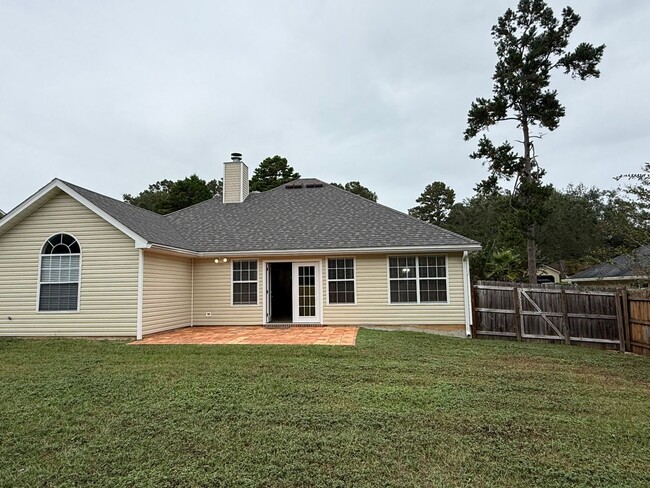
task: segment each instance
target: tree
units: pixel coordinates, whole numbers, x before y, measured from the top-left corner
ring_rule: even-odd
[[[162,180],[150,185],[147,190],[143,191],[134,197],[129,194],[123,194],[124,201],[133,205],[161,214],[167,214],[212,198],[216,195],[221,193],[222,182],[214,180],[207,182],[195,174],[184,179],[175,181],[167,180]]]
[[[250,182],[250,191],[256,191],[263,192],[275,188],[293,180],[300,178],[300,174],[294,171],[293,167],[289,166],[287,159],[277,155],[263,160],[255,170]]]
[[[455,191],[442,182],[436,181],[426,186],[422,194],[415,200],[419,205],[410,209],[409,214],[422,220],[436,225],[440,225],[444,224],[455,201]]]
[[[498,59],[495,69],[492,99],[477,98],[471,105],[468,115],[468,126],[464,133],[464,140],[470,140],[500,122],[514,121],[521,134],[522,154],[516,152],[514,146],[507,141],[497,146],[485,135],[480,138],[477,150],[469,156],[487,163],[491,176],[508,181],[514,180],[513,207],[517,209],[519,224],[527,239],[528,273],[530,283],[536,282],[536,230],[546,217],[545,204],[552,190],[541,182],[545,172],[538,164],[533,139],[543,137],[530,132],[536,127],[555,130],[566,111],[558,100],[557,91],[549,88],[551,72],[558,69],[582,80],[593,77],[598,78],[600,73],[597,67],[601,60],[605,47],[581,42],[572,52],[567,50],[570,35],[581,19],[570,6],[563,9],[561,22],[555,17],[552,9],[542,0],[520,0],[516,12],[509,8],[491,29]]]
[[[629,210],[629,216],[638,232],[633,237],[637,242],[637,246],[649,244],[650,238],[650,163],[644,163],[641,173],[621,175],[614,178],[618,181],[622,179],[627,180],[628,184],[623,189],[625,196],[624,201]]]
[[[486,268],[486,278],[497,281],[508,281],[513,282],[521,279],[522,273],[522,269],[520,256],[511,250],[509,249],[494,251],[487,259]]]
[[[367,199],[374,202],[377,202],[378,198],[377,194],[365,186],[361,185],[359,181],[350,181],[344,185],[337,183],[332,182],[331,185],[345,190],[349,192]]]

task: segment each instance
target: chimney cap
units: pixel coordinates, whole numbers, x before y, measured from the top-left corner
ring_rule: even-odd
[[[238,162],[242,160],[242,154],[237,152],[233,152],[232,154],[231,152],[231,157],[232,161],[236,161]]]

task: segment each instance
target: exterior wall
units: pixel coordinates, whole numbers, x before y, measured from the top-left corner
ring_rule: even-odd
[[[262,292],[262,259],[258,260],[258,305],[232,305],[232,286],[231,282],[232,272],[231,260],[216,264],[214,259],[194,259],[194,304],[193,325],[260,325],[263,319]],[[244,259],[256,259],[258,258],[240,258]]]
[[[448,304],[389,304],[388,264],[386,255],[357,256],[355,260],[356,272],[356,305],[343,304],[327,305],[327,262],[323,261],[323,322],[328,325],[457,325],[464,330],[465,324],[464,293],[462,269],[462,253],[447,255],[448,289]]]
[[[320,261],[322,270],[322,322],[327,325],[438,325],[453,326],[465,330],[464,294],[462,268],[462,253],[447,254],[448,278],[448,304],[389,304],[389,291],[387,255],[361,255],[355,257],[356,277],[356,304],[327,305],[327,257],[350,257],[350,255],[310,256],[289,256],[268,258],[273,261]],[[231,287],[231,261],[216,264],[213,259],[194,259],[194,308],[193,325],[260,325],[263,320],[263,279],[265,258],[253,257],[242,257],[236,259],[258,259],[258,305],[233,306]]]
[[[144,272],[143,295],[142,326],[143,335],[187,326],[191,325],[192,307],[192,259],[151,252],[144,252]]]
[[[0,336],[34,336],[38,335],[61,336],[136,336],[137,319],[138,250],[134,246],[134,241],[66,194],[59,193],[0,237]],[[53,235],[61,232],[71,234],[76,237],[81,247],[81,292],[78,312],[37,312],[37,297],[40,251],[45,241]]]

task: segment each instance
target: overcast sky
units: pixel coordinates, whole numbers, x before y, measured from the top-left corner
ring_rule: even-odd
[[[0,4],[0,208],[8,211],[56,176],[119,199],[123,193],[136,194],[158,179],[179,179],[194,173],[205,179],[219,178],[231,152],[241,152],[252,171],[265,156],[283,155],[300,174],[329,182],[358,180],[378,193],[380,202],[406,212],[428,182],[443,181],[456,191],[458,200],[471,195],[473,186],[487,174],[481,164],[468,158],[476,143],[462,141],[469,104],[478,96],[489,97],[496,56],[489,30],[499,16],[517,1],[348,0],[280,1],[56,1],[3,0]],[[637,171],[650,157],[650,1],[574,0],[570,4],[583,17],[571,41],[607,45],[599,79],[582,82],[556,72],[554,84],[567,111],[559,127],[536,145],[540,164],[548,170],[547,180],[560,187],[579,182],[607,189],[616,185],[613,175]],[[512,125],[491,134],[518,139]],[[550,1],[558,15],[567,2]]]

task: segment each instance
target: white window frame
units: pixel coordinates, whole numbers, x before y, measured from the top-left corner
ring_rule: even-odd
[[[447,254],[413,254],[411,255],[389,255],[386,259],[387,283],[387,300],[388,304],[398,306],[405,305],[409,306],[414,305],[442,305],[450,303],[449,290],[449,258]],[[416,297],[417,301],[409,302],[391,302],[391,281],[401,281],[411,280],[414,278],[390,278],[390,258],[415,258],[415,265]],[[430,280],[428,279],[445,280],[446,301],[428,301],[424,302],[420,300],[420,280]],[[419,277],[419,267],[419,257],[445,257],[445,278]]]
[[[357,277],[356,258],[353,256],[328,256],[325,260],[326,288],[327,301],[327,305],[336,306],[351,306],[357,304]],[[354,302],[338,303],[330,303],[329,285],[330,281],[335,282],[339,282],[352,281],[354,289]],[[333,260],[342,259],[352,259],[353,278],[352,280],[348,279],[334,279],[330,280],[329,275],[329,259]]]
[[[43,241],[39,253],[37,284],[37,292],[35,310],[37,313],[50,314],[71,314],[80,313],[82,280],[83,252],[79,239],[73,234],[69,232],[61,231],[53,234]],[[41,278],[43,257],[48,257],[53,255],[51,254],[43,254],[43,249],[45,245],[51,238],[61,234],[65,234],[71,236],[76,242],[80,250],[79,254],[67,254],[67,256],[78,255],[79,257],[79,277],[78,281],[60,282],[42,282]],[[44,284],[71,284],[74,283],[78,284],[77,307],[75,310],[40,310],[40,306],[41,286]]]
[[[258,259],[237,259],[231,261],[230,272],[229,278],[231,286],[231,306],[236,307],[254,307],[259,305],[259,280],[260,272]],[[256,283],[256,303],[234,303],[234,283]],[[256,272],[257,280],[242,280],[235,282],[234,277],[234,267],[235,263],[240,263],[243,262],[255,262],[257,273]]]

